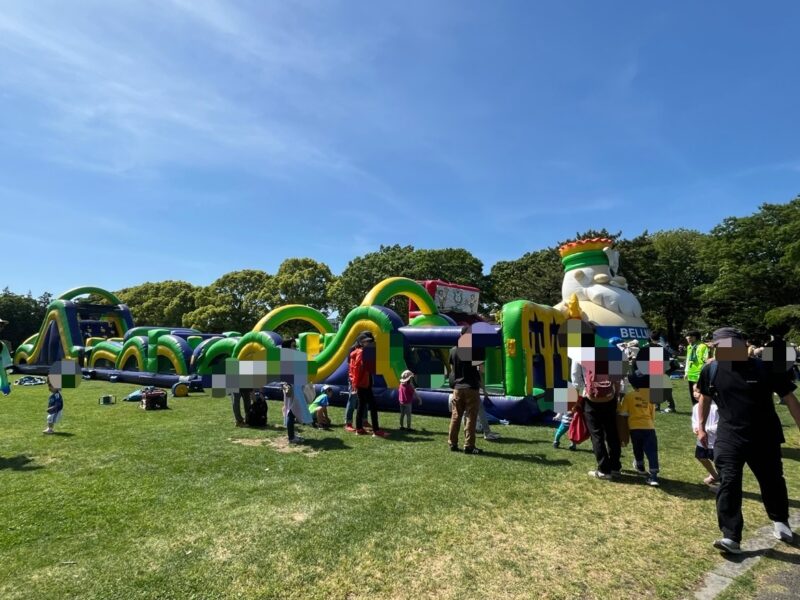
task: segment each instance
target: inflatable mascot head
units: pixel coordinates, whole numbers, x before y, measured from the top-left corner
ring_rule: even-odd
[[[591,238],[568,243],[561,247],[559,251],[564,269],[564,278],[562,284],[562,302],[556,307],[568,312],[573,317],[577,317],[576,310],[580,308],[582,319],[592,321],[600,326],[629,328],[647,328],[641,317],[642,311],[639,301],[629,290],[626,279],[618,274],[619,266],[619,253],[613,249],[613,240],[606,238]],[[639,337],[640,330],[636,335],[621,337]]]

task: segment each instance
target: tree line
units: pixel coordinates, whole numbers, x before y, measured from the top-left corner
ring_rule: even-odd
[[[255,268],[227,273],[205,287],[182,281],[147,282],[115,292],[129,306],[136,323],[176,327],[193,327],[203,331],[247,331],[271,309],[287,304],[307,304],[329,315],[345,315],[360,303],[368,291],[385,277],[402,276],[418,280],[439,279],[481,288],[481,309],[488,317],[506,302],[522,298],[550,306],[560,301],[563,272],[557,250],[560,245],[574,239],[602,236],[612,238],[621,254],[620,271],[642,304],[645,321],[654,329],[661,329],[670,342],[677,344],[687,327],[708,331],[723,325],[736,326],[757,339],[775,328],[787,330],[789,338],[800,342],[800,196],[785,204],[763,204],[754,214],[744,217],[728,217],[706,234],[692,229],[665,230],[629,238],[603,229],[583,231],[553,247],[530,251],[516,260],[500,261],[485,275],[483,262],[464,248],[422,249],[394,244],[352,259],[338,277],[326,264],[310,258],[288,258],[273,275]],[[15,294],[7,286],[0,294],[0,317],[10,323],[0,335],[16,346],[39,328],[51,296],[48,292],[39,297]],[[397,297],[390,305],[404,318],[407,314],[407,300]],[[292,335],[303,329],[302,324],[287,323],[279,334]]]

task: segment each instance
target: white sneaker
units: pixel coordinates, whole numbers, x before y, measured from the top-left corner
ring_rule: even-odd
[[[713,545],[717,549],[730,554],[741,554],[742,552],[741,548],[739,543],[732,540],[728,538],[723,538],[714,541]]]
[[[774,529],[773,534],[776,539],[789,543],[793,542],[794,535],[788,523],[775,521],[774,524]]]
[[[54,430],[48,428],[48,429],[43,430],[42,434],[53,434],[54,432]]]
[[[488,432],[484,434],[484,439],[487,440],[492,441],[500,439],[500,435],[496,433],[492,432]]]
[[[601,471],[597,470],[593,470],[588,472],[588,475],[591,477],[604,480],[611,480],[612,478],[611,474],[602,473]]]
[[[295,435],[295,437],[289,440],[290,445],[291,444],[299,444],[304,442],[305,441],[302,437]]]

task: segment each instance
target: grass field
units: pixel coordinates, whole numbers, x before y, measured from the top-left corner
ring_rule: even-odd
[[[472,457],[447,451],[447,419],[414,416],[415,433],[397,432],[397,414],[382,414],[390,439],[359,438],[338,427],[329,433],[303,428],[307,443],[301,448],[287,447],[285,430],[278,426],[279,403],[271,402],[267,430],[234,429],[228,401],[203,395],[170,400],[171,410],[145,413],[133,404],[98,405],[97,397],[108,392],[123,397],[134,386],[89,382],[65,393],[65,415],[57,436],[42,436],[47,395],[46,387],[17,388],[0,402],[0,588],[1,598],[493,598],[672,598],[684,596],[720,558],[709,546],[717,533],[713,496],[701,483],[703,469],[695,462],[684,381],[675,382],[679,414],[657,415],[663,487],[649,488],[629,472],[616,482],[590,481],[585,473],[595,465],[587,442],[576,452],[553,449],[551,427],[500,426],[500,442],[479,441],[486,454]],[[793,508],[800,506],[800,435],[781,406],[787,437],[784,462]],[[746,476],[745,533],[767,523],[752,476]],[[334,423],[342,424],[342,409],[331,410]],[[632,453],[625,449],[622,466],[629,467]]]

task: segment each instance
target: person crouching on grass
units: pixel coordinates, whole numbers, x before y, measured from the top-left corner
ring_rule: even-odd
[[[63,411],[63,398],[59,389],[53,386],[52,383],[48,383],[48,387],[51,394],[48,399],[47,416],[47,426],[43,433],[46,434],[53,434],[54,430],[53,426],[61,420]]]

